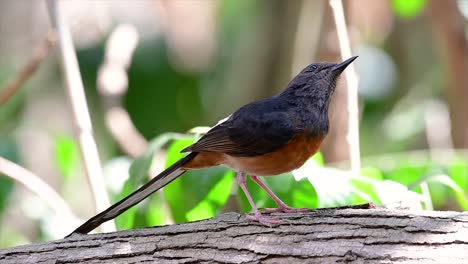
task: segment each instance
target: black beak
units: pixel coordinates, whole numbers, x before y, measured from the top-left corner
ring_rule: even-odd
[[[340,73],[350,64],[359,56],[354,56],[346,60],[341,63],[334,65],[331,70],[332,70],[332,72]]]

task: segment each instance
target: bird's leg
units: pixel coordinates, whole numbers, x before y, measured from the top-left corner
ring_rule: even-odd
[[[265,190],[278,206],[278,208],[266,208],[265,207],[264,212],[268,213],[279,212],[291,213],[298,212],[305,212],[310,211],[309,209],[305,208],[293,208],[289,206],[285,203],[264,183],[257,177],[259,176],[251,176],[251,179],[264,190]]]
[[[242,172],[238,172],[236,178],[237,181],[239,185],[242,189],[248,200],[254,212],[254,215],[247,215],[246,217],[248,220],[261,222],[259,223],[270,226],[280,224],[282,220],[276,219],[278,218],[267,217],[261,214],[255,204],[247,188],[246,183],[246,174]]]

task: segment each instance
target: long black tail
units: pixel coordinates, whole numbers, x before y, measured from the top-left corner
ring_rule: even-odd
[[[186,170],[182,169],[182,166],[194,158],[199,153],[192,152],[169,167],[151,180],[129,195],[100,213],[91,218],[72,232],[67,237],[75,233],[85,234],[91,231],[103,223],[116,217],[144,199],[161,188],[165,186],[183,174]]]

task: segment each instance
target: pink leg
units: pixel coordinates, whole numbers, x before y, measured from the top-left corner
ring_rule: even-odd
[[[278,206],[278,208],[268,208],[264,209],[264,212],[268,213],[279,212],[291,213],[296,212],[305,212],[310,211],[309,209],[305,208],[293,208],[284,203],[277,195],[275,195],[273,191],[264,183],[256,176],[251,176],[251,179],[269,194],[270,196],[275,202]]]
[[[276,225],[281,223],[281,220],[274,218],[264,216],[260,213],[255,204],[247,188],[246,183],[246,177],[245,173],[239,172],[238,171],[236,178],[239,185],[242,189],[248,200],[254,212],[254,215],[247,215],[246,217],[248,220],[261,222],[259,223],[269,226]]]

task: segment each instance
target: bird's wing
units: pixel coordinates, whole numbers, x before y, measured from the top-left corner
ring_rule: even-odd
[[[294,136],[294,128],[286,113],[278,111],[269,112],[255,111],[244,111],[233,114],[230,118],[214,127],[198,141],[189,147],[183,150],[183,152],[189,151],[198,152],[219,152],[228,154],[234,156],[255,156],[264,154],[275,151],[288,142]]]

